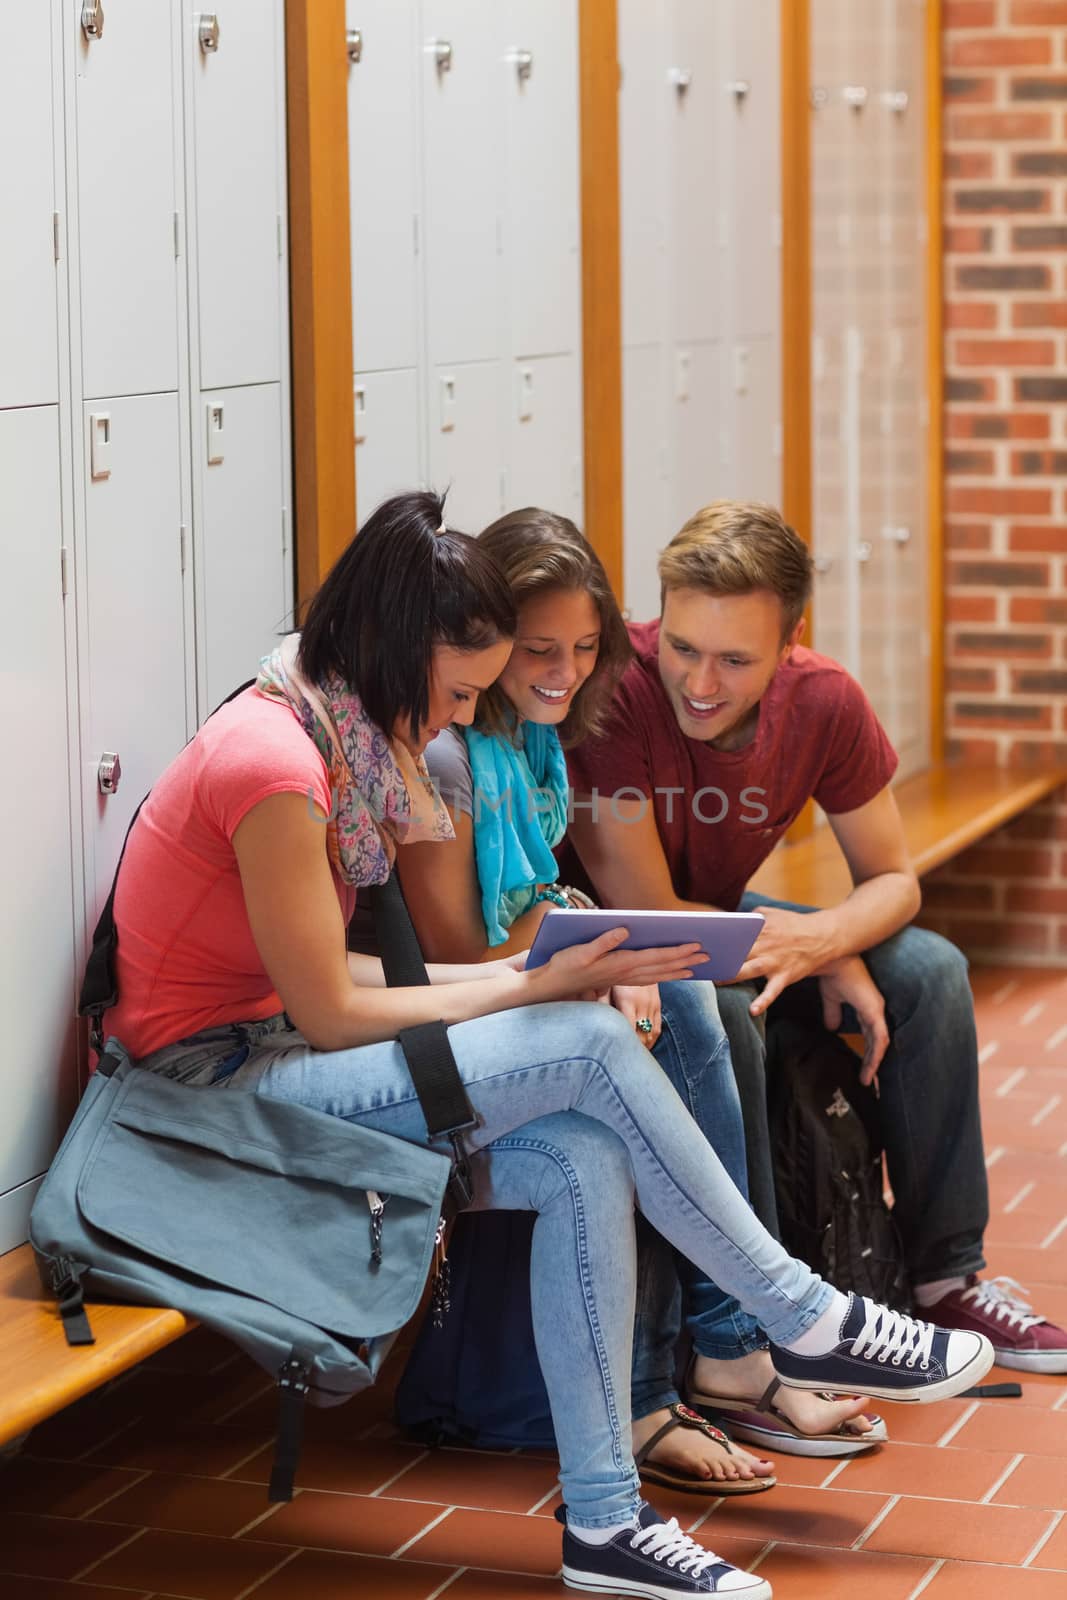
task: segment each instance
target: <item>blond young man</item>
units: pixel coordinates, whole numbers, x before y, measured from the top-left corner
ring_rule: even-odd
[[[764,1017],[782,1011],[821,1020],[830,1030],[863,1031],[862,1080],[879,1079],[884,1140],[908,1272],[917,1303],[946,1325],[988,1334],[1001,1364],[1029,1371],[1067,1372],[1067,1332],[1033,1313],[1005,1280],[981,1280],[988,1201],[978,1101],[978,1069],[973,1006],[964,957],[950,942],[910,925],[921,899],[890,784],[898,758],[860,686],[836,663],[801,645],[813,571],[808,549],[776,510],[767,505],[719,501],[695,513],[660,557],[662,618],[629,628],[636,655],[618,690],[610,729],[570,754],[574,817],[569,834],[600,903],[610,907],[762,909],[766,924],[736,984],[718,991],[745,1115],[750,1195],[765,1225],[777,1224],[766,1110]],[[853,888],[839,904],[817,910],[756,897],[745,886],[809,799],[821,804],[850,870]]]

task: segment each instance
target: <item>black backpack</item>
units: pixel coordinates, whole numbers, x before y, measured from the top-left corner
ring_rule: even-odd
[[[906,1310],[908,1294],[898,1230],[883,1195],[882,1142],[877,1094],[860,1082],[858,1058],[839,1036],[813,1024],[787,1017],[770,1020],[767,1029],[767,1083],[769,1124],[781,1238],[785,1247],[836,1286]]]

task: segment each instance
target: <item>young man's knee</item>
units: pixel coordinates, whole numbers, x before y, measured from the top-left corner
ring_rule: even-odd
[[[936,1005],[941,1012],[959,1005],[969,1008],[973,1005],[966,956],[951,941],[929,930],[909,926],[891,943],[896,946],[883,972],[881,962],[872,961],[872,975],[884,992],[892,1010],[894,999],[903,1003]]]

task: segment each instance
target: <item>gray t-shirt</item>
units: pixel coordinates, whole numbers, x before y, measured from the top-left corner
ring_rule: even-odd
[[[469,752],[463,734],[450,727],[442,730],[426,747],[424,757],[429,772],[446,806],[454,813],[473,815],[473,778]]]

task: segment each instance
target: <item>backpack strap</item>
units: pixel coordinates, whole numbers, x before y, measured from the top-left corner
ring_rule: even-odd
[[[305,1399],[309,1386],[310,1362],[294,1349],[278,1373],[279,1413],[274,1460],[269,1482],[268,1496],[269,1502],[288,1502],[292,1500],[295,1475],[303,1439]]]
[[[463,1210],[473,1202],[473,1189],[470,1162],[461,1134],[480,1123],[462,1084],[444,1021],[432,1021],[401,1030],[397,1036],[421,1104],[430,1140],[447,1136],[453,1148],[453,1163],[447,1194],[453,1210]],[[388,986],[416,987],[430,982],[416,934],[394,870],[386,882],[371,889],[371,895],[378,945]]]
[[[137,807],[127,829],[109,893],[96,925],[79,995],[78,1015],[90,1018],[90,1044],[99,1056],[104,1046],[102,1022],[105,1012],[116,1004],[118,999],[115,965],[118,937],[114,916],[114,902],[119,874],[131,833],[149,795],[145,795]],[[228,695],[215,710],[219,710],[256,683],[254,678],[242,684]]]

